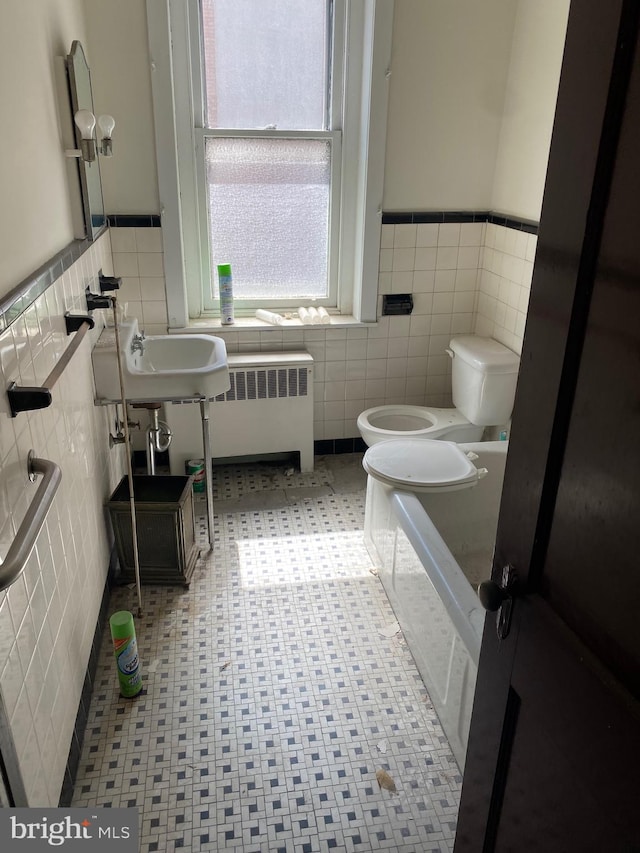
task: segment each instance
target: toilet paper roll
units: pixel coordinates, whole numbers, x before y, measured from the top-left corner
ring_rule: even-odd
[[[276,313],[266,310],[262,309],[258,309],[255,314],[256,318],[264,321],[273,325],[282,325],[283,321],[283,317]]]

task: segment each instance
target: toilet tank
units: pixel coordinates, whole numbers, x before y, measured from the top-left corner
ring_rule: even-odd
[[[520,360],[518,355],[492,338],[468,335],[455,337],[450,342],[450,354],[452,358],[452,389],[454,406],[472,423],[479,426],[501,425],[507,423],[512,412]]]

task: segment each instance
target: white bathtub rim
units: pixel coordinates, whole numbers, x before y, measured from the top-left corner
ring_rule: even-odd
[[[394,513],[449,614],[456,629],[474,664],[478,666],[485,617],[485,613],[474,590],[415,494],[394,489],[391,498]]]

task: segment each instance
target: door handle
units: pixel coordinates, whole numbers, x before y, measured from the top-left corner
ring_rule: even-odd
[[[501,583],[491,580],[484,581],[479,584],[477,592],[482,605],[488,612],[497,612],[496,628],[498,637],[501,641],[507,637],[510,629],[515,587],[517,583],[517,575],[513,565],[507,564],[502,569]]]

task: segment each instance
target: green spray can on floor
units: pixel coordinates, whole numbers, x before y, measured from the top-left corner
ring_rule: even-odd
[[[110,616],[110,624],[121,694],[124,698],[131,698],[137,695],[142,688],[142,681],[135,629],[132,612],[126,611],[119,611]]]

